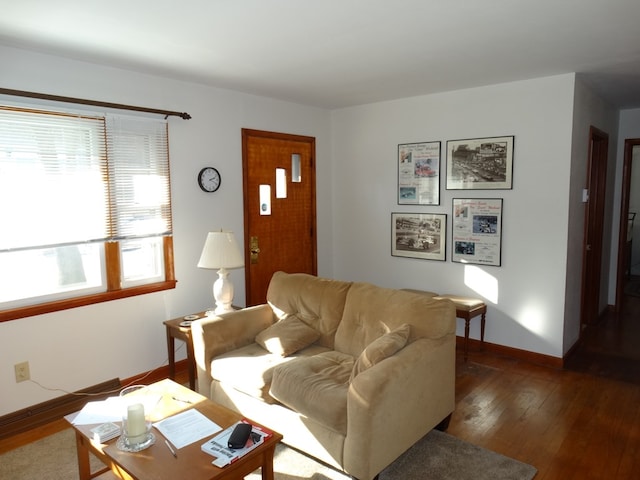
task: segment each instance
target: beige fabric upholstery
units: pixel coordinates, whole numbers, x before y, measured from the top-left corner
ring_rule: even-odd
[[[273,379],[270,394],[283,404],[305,416],[315,420],[330,429],[341,434],[346,434],[347,414],[347,393],[350,375],[353,369],[354,362],[352,357],[334,351],[330,351],[281,365],[274,369]]]
[[[452,323],[446,312],[451,312],[453,304],[449,301],[416,295],[405,291],[382,288],[366,283],[354,283],[349,291],[342,320],[336,332],[335,349],[343,353],[349,354],[357,358],[367,345],[386,333],[405,323],[411,323],[411,342],[417,338],[437,338],[452,334]]]
[[[273,276],[267,292],[267,301],[279,319],[289,315],[297,315],[300,319],[320,333],[320,337],[317,343],[325,347],[333,348],[334,335],[343,313],[347,293],[352,283],[328,279],[324,279],[304,274],[289,274],[282,272],[276,272]]]
[[[320,337],[320,333],[304,323],[295,315],[290,315],[285,317],[261,332],[256,336],[255,341],[266,350],[274,354],[286,357],[312,344]]]
[[[267,295],[267,304],[196,321],[191,325],[197,368],[199,392],[255,421],[282,433],[285,443],[338,468],[360,480],[370,480],[452,412],[454,407],[455,369],[455,308],[450,300],[385,288],[359,282],[350,283],[304,275],[278,272],[273,277]],[[275,322],[293,315],[321,334],[315,343],[287,357],[267,352],[253,340]],[[380,338],[406,324],[409,330],[406,343],[393,353],[380,347],[387,342]],[[355,361],[372,344],[371,350],[365,354],[367,367],[351,378]]]
[[[211,378],[231,386],[237,390],[268,403],[276,403],[275,399],[269,394],[273,373],[275,368],[296,358],[315,355],[327,351],[326,347],[314,345],[300,351],[294,355],[286,357],[268,352],[257,343],[253,343],[230,351],[213,358],[211,362]]]
[[[351,382],[357,375],[396,353],[405,346],[408,340],[410,332],[410,325],[404,324],[394,330],[385,334],[374,341],[365,348],[356,361],[352,370],[349,381]]]

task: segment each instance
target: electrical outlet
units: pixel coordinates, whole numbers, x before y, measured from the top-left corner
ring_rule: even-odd
[[[19,383],[30,379],[29,362],[22,362],[14,365],[15,373],[16,383]]]

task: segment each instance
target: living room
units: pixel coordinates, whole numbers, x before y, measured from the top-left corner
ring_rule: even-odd
[[[167,363],[163,320],[211,308],[213,272],[196,267],[207,231],[219,228],[231,229],[243,241],[242,171],[240,129],[248,128],[316,137],[318,275],[345,280],[364,280],[381,286],[457,293],[483,297],[488,306],[486,342],[560,361],[578,339],[583,230],[584,222],[582,195],[586,174],[589,126],[593,125],[609,134],[607,228],[601,307],[613,304],[621,166],[624,138],[640,137],[640,109],[619,110],[600,97],[574,72],[338,108],[321,107],[104,65],[98,59],[82,61],[6,45],[0,46],[1,87],[190,112],[192,120],[171,119],[169,125],[176,289],[0,323],[1,373],[0,416],[61,395],[30,382],[15,383],[13,364],[29,361],[31,378],[50,388],[76,391],[112,378],[128,378]],[[450,262],[450,244],[445,262],[423,261],[390,256],[391,213],[414,209],[397,205],[396,154],[399,143],[475,138],[513,135],[515,139],[513,190],[482,192],[478,196],[504,199],[502,266],[482,268]],[[204,194],[194,181],[201,167],[214,166],[223,174],[222,188],[214,194]],[[442,188],[440,204],[419,210],[450,215],[452,200],[466,195]],[[242,269],[231,272],[237,304],[244,304],[244,274]],[[470,337],[479,338],[479,325],[473,324]],[[464,324],[458,323],[458,335],[462,335]]]

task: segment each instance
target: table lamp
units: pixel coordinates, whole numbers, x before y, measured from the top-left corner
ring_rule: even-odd
[[[218,278],[213,285],[213,294],[216,306],[213,313],[218,314],[233,311],[232,305],[234,290],[233,284],[228,277],[228,269],[240,268],[244,266],[244,260],[235,238],[233,232],[225,231],[220,230],[208,233],[198,264],[198,268],[213,269],[217,269]]]

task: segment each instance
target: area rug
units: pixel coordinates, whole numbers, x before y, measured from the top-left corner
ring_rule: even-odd
[[[433,430],[380,474],[379,480],[420,480],[427,479],[450,480],[530,480],[536,475],[536,468],[457,439],[451,435]],[[74,434],[70,428],[0,456],[0,479],[23,480],[69,480],[78,479]],[[277,446],[274,467],[276,480],[348,480],[348,476],[281,444]],[[258,480],[262,477],[258,471],[246,477],[247,480]],[[100,463],[93,457],[91,463],[97,467]]]

